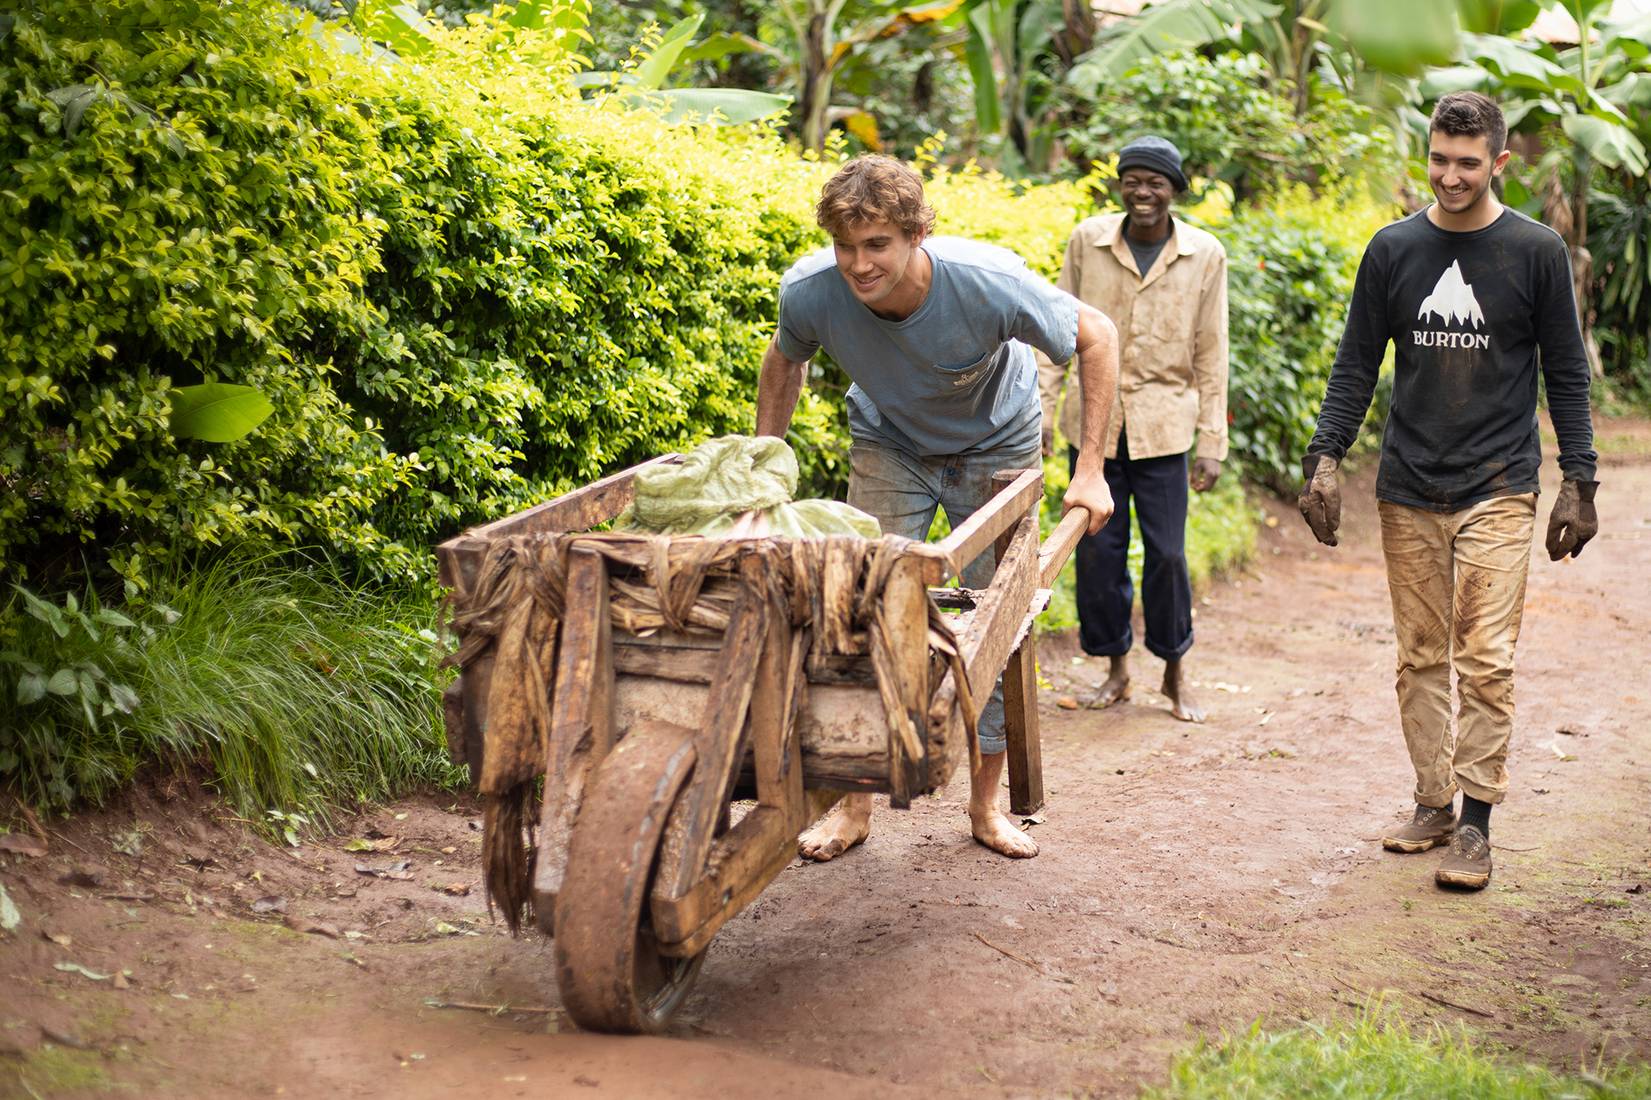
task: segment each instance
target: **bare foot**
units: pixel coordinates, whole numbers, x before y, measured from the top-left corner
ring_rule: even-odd
[[[1015,826],[997,807],[998,791],[1006,759],[1006,752],[980,756],[980,768],[971,774],[969,813],[972,835],[983,846],[1010,858],[1029,858],[1038,855],[1039,848],[1029,835]]]
[[[798,852],[802,858],[821,862],[830,860],[864,841],[869,834],[871,811],[871,795],[848,795],[827,816],[802,833],[798,839]]]
[[[971,808],[970,818],[972,834],[978,843],[998,853],[1013,858],[1031,858],[1039,854],[1038,845],[1027,833],[1016,827],[1010,819],[994,807],[979,815]]]
[[[1171,703],[1171,714],[1179,720],[1195,723],[1204,723],[1206,716],[1205,710],[1192,696],[1187,689],[1185,674],[1179,660],[1166,661],[1163,683],[1161,690]]]
[[[1111,657],[1108,677],[1086,705],[1093,709],[1101,709],[1129,698],[1130,692],[1130,680],[1127,663],[1127,655]]]

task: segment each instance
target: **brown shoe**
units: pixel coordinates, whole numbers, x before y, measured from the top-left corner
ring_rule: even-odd
[[[1387,850],[1404,853],[1418,853],[1449,842],[1456,826],[1455,814],[1449,806],[1440,808],[1417,805],[1412,821],[1405,825],[1385,831],[1381,839],[1382,844]]]
[[[1488,839],[1474,826],[1468,825],[1456,830],[1450,841],[1449,851],[1436,870],[1435,878],[1438,885],[1477,890],[1487,885],[1492,871],[1491,851]]]

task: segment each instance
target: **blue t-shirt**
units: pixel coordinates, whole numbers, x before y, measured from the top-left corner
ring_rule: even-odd
[[[893,447],[920,456],[966,454],[1038,437],[1041,416],[1033,346],[1057,362],[1068,362],[1076,351],[1077,301],[1029,271],[1022,259],[1006,249],[957,238],[934,237],[921,244],[933,266],[932,282],[925,300],[911,316],[901,321],[884,320],[854,297],[829,246],[795,263],[781,282],[777,347],[788,360],[803,363],[823,348],[853,380],[847,398],[852,438]]]

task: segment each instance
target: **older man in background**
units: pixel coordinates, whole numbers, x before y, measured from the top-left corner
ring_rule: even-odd
[[[1128,656],[1134,641],[1131,619],[1134,591],[1128,569],[1131,502],[1145,543],[1142,584],[1146,648],[1166,663],[1161,687],[1176,718],[1200,723],[1206,715],[1189,690],[1183,659],[1193,643],[1192,596],[1184,545],[1189,488],[1205,493],[1217,483],[1227,452],[1228,311],[1225,250],[1213,236],[1172,217],[1171,203],[1187,186],[1178,149],[1160,137],[1143,137],[1120,149],[1118,172],[1124,211],[1086,219],[1071,234],[1057,286],[1111,317],[1120,335],[1120,374],[1106,439],[1104,474],[1117,510],[1101,532],[1083,538],[1076,551],[1080,643],[1087,654],[1110,658],[1109,675],[1089,704],[1103,708],[1130,696]],[[1068,363],[1039,359],[1047,426],[1065,390],[1061,429],[1068,441],[1080,438],[1081,388]]]

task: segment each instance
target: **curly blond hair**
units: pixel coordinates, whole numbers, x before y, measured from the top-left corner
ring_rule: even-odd
[[[922,180],[918,173],[895,158],[878,154],[862,154],[851,159],[825,184],[816,207],[816,222],[835,238],[853,226],[886,221],[899,227],[909,236],[927,235],[933,228],[936,217],[934,209],[925,201]]]

